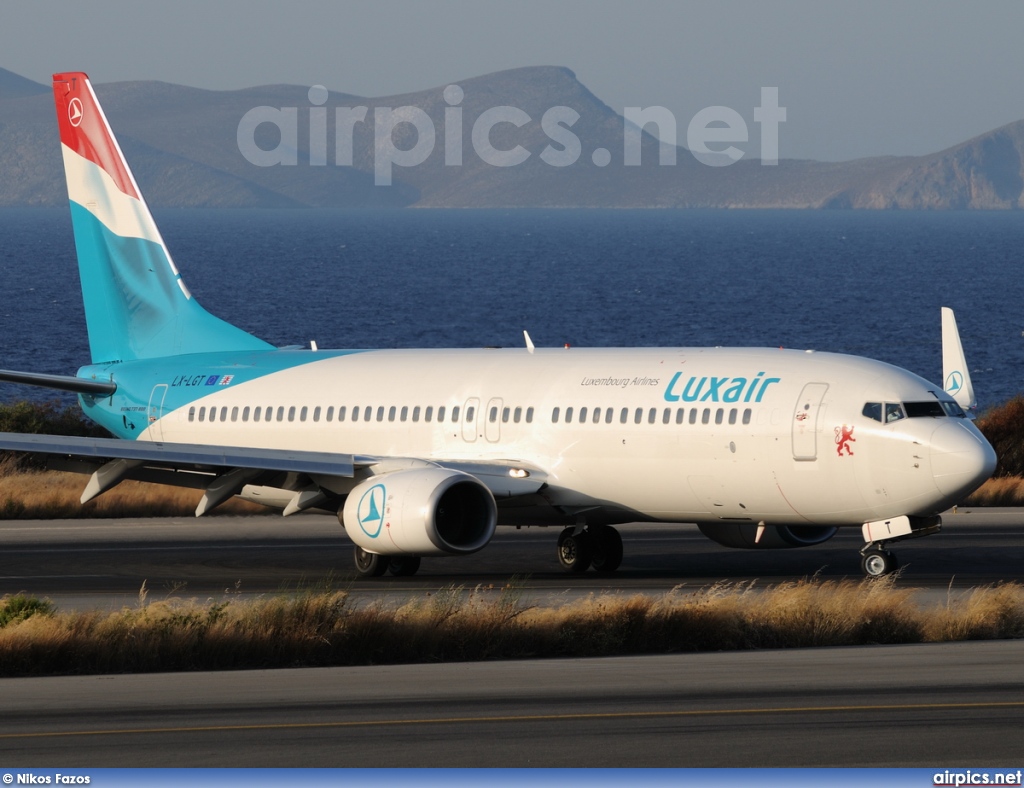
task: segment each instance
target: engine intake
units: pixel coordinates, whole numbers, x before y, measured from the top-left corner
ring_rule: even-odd
[[[427,556],[468,554],[480,550],[491,540],[496,528],[497,508],[491,491],[475,477],[462,472],[440,468],[422,468],[395,472],[364,480],[349,493],[340,517],[347,534],[354,543],[368,552],[384,555],[412,555]]]
[[[760,541],[756,543],[757,525],[750,523],[718,523],[698,525],[701,532],[710,539],[726,547],[746,549],[783,549],[821,544],[834,536],[838,530],[835,526],[791,525],[766,526]]]

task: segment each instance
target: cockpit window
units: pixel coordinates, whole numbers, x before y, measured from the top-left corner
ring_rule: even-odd
[[[905,410],[908,417],[912,418],[927,417],[945,417],[947,414],[941,403],[937,399],[932,401],[914,402],[908,402],[904,403]]]
[[[885,403],[885,423],[891,423],[905,418],[905,416],[902,405],[899,403]]]
[[[939,402],[947,414],[948,416],[962,418],[966,418],[966,414],[958,403],[952,400]]]
[[[869,402],[864,405],[861,415],[882,423],[882,403],[876,402]]]

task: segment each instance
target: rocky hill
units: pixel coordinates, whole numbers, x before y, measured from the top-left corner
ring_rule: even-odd
[[[642,165],[624,166],[624,120],[562,67],[530,67],[461,80],[462,164],[446,163],[446,134],[456,101],[445,101],[444,87],[377,99],[330,92],[325,103],[327,165],[312,164],[309,87],[276,85],[229,91],[210,91],[159,82],[102,83],[94,86],[149,202],[156,206],[201,207],[658,207],[937,209],[1007,209],[1024,207],[1024,120],[940,152],[921,157],[882,157],[835,163],[787,160],[770,167],[746,158],[728,167],[706,167],[680,146],[673,166],[658,166],[659,142],[646,133],[641,136]],[[64,205],[66,198],[51,89],[0,68],[0,206]],[[392,166],[392,185],[375,185],[375,166],[382,154],[372,132],[376,108],[418,107],[432,119],[436,137],[431,154],[415,167]],[[238,140],[239,120],[254,107],[296,108],[296,165],[256,166],[240,152]],[[475,151],[471,128],[482,112],[495,107],[516,107],[530,117],[521,127],[507,122],[493,126],[489,143],[499,152],[521,147],[531,154],[523,164],[504,167],[485,162]],[[570,166],[551,166],[541,155],[563,149],[541,122],[550,107],[568,107],[580,115],[570,130],[579,141],[580,155]],[[353,124],[351,144],[334,123],[337,107],[366,107],[366,121]],[[254,134],[260,149],[274,150],[282,138],[271,124],[263,123]],[[395,128],[395,145],[408,149],[416,144],[416,131],[406,123]],[[351,149],[351,165],[338,166],[337,147],[343,161]]]

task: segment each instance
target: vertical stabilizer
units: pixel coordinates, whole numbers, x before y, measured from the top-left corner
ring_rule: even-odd
[[[953,310],[947,307],[941,307],[942,329],[943,389],[952,396],[961,407],[968,411],[974,409],[977,404]]]
[[[193,299],[174,264],[88,80],[84,73],[54,74],[53,86],[93,363],[163,357],[195,352],[272,349],[271,345],[208,313]]]

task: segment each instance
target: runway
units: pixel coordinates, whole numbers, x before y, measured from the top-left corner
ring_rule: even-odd
[[[159,675],[1,680],[4,714],[0,716],[0,748],[8,760],[37,767],[140,766],[575,766],[926,766],[940,768],[1020,764],[1019,732],[1024,724],[1024,641],[963,644],[706,654],[682,656]]]
[[[0,680],[0,751],[33,766],[893,766],[960,767],[1020,763],[1019,731],[1024,724],[1024,641],[727,653],[578,660]],[[362,599],[403,599],[450,585],[499,587],[517,575],[534,604],[555,603],[594,591],[663,592],[679,585],[696,588],[721,580],[771,583],[812,575],[859,578],[859,533],[842,534],[819,548],[779,551],[732,551],[709,542],[692,526],[629,526],[622,528],[626,557],[615,577],[562,574],[553,553],[557,529],[504,530],[483,552],[466,558],[425,560],[417,577],[354,580],[350,574],[351,548],[333,517],[244,518],[21,522],[0,523],[0,593],[25,592],[49,597],[65,608],[135,606],[143,579],[151,601],[168,596],[204,599],[292,590],[330,579]],[[898,582],[942,597],[949,589],[1023,578],[1024,516],[1016,510],[982,510],[946,515],[944,533],[896,546],[906,572]]]
[[[555,603],[569,596],[607,591],[663,593],[678,585],[697,588],[722,580],[772,583],[815,575],[830,579],[860,577],[859,552],[862,542],[858,529],[848,529],[822,546],[787,550],[731,550],[707,540],[693,525],[629,525],[621,527],[625,552],[622,568],[610,577],[595,574],[569,575],[562,571],[554,554],[558,528],[500,529],[490,546],[468,557],[424,559],[420,573],[410,578],[353,579],[351,547],[336,519],[325,515],[103,520],[11,521],[0,522],[0,594],[23,592],[48,597],[65,608],[115,608],[136,603],[144,580],[150,600],[173,596],[204,599],[292,590],[328,580],[334,587],[345,586],[358,596],[408,596],[448,586],[499,587],[514,578],[528,589],[533,603]],[[945,514],[943,533],[893,546],[904,568],[900,584],[940,591],[1024,578],[1024,513],[1016,509],[978,509]]]

